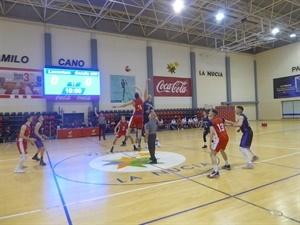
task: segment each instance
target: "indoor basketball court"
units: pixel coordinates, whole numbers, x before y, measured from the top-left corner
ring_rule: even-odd
[[[239,140],[241,136],[234,128],[227,128],[231,140],[226,150],[232,167],[231,171],[220,171],[220,178],[209,179],[205,176],[210,173],[212,168],[208,151],[201,148],[202,130],[198,129],[167,131],[158,132],[162,147],[157,149],[158,164],[150,165],[148,150],[132,151],[131,146],[120,147],[120,141],[115,148],[115,153],[109,152],[113,136],[108,136],[107,140],[99,142],[96,137],[56,140],[47,140],[46,145],[46,159],[49,166],[41,167],[34,160],[28,160],[25,174],[14,174],[13,170],[18,161],[18,156],[15,143],[1,143],[1,169],[2,173],[1,190],[2,198],[0,224],[160,224],[233,224],[237,221],[241,224],[296,224],[300,222],[299,205],[299,188],[300,154],[299,149],[300,121],[269,121],[267,127],[262,127],[260,122],[253,122],[254,138],[253,147],[260,159],[255,164],[255,168],[250,170],[241,169],[246,162],[238,149]],[[224,164],[222,157],[218,155],[220,167]],[[30,155],[34,155],[35,149],[30,147]]]
[[[300,221],[300,0],[67,0],[0,0],[0,225],[256,225],[297,225]],[[149,132],[148,149],[141,135],[143,126]],[[129,128],[136,144],[128,140]],[[154,155],[153,147],[157,144]]]

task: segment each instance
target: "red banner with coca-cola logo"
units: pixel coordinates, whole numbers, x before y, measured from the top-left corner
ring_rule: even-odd
[[[91,101],[95,101],[99,100],[99,96],[86,96],[70,95],[55,95],[53,96],[45,96],[45,98],[49,101],[55,101],[72,102],[76,102]]]
[[[192,87],[191,78],[186,78],[168,77],[154,76],[154,96],[172,96],[183,97],[192,96]]]

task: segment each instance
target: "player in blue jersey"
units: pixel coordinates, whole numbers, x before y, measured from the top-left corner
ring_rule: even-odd
[[[45,139],[49,139],[50,138],[43,134],[43,123],[44,119],[43,115],[38,115],[37,117],[38,121],[35,126],[34,131],[33,137],[36,139],[36,143],[35,141],[36,146],[38,149],[36,153],[33,157],[32,159],[40,162],[40,165],[45,166],[46,164],[43,159],[45,150],[45,146],[44,143]],[[38,155],[40,152],[41,158],[38,158]]]
[[[150,79],[147,79],[146,84],[146,86],[144,92],[144,111],[143,116],[144,118],[143,123],[144,121],[144,126],[142,132],[142,136],[144,136],[144,139],[146,148],[148,148],[147,141],[147,139],[145,135],[145,124],[149,122],[149,117],[150,113],[154,110],[154,105],[152,99],[152,95],[149,95],[148,92],[148,84],[150,81]],[[161,145],[159,141],[157,136],[156,135],[156,140],[155,144],[159,147],[161,147]]]
[[[251,148],[252,141],[253,137],[253,132],[249,122],[247,116],[243,113],[244,109],[242,106],[237,106],[236,109],[236,114],[238,115],[238,119],[237,122],[231,122],[232,126],[239,127],[238,132],[241,131],[243,134],[241,139],[240,146],[239,148],[245,158],[247,162],[247,164],[242,168],[245,169],[252,169],[254,168],[253,163],[255,161],[259,159],[259,158]],[[252,161],[250,158],[247,152],[248,150],[252,155]]]
[[[206,110],[203,111],[203,116],[202,118],[200,127],[203,127],[204,128],[203,132],[203,136],[204,146],[201,148],[207,148],[207,141],[206,136],[210,133],[210,129],[208,125],[209,121],[208,114]]]

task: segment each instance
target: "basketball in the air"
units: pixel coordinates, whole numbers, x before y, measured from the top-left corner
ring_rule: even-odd
[[[130,72],[131,70],[132,69],[128,66],[126,66],[125,69],[126,72]]]

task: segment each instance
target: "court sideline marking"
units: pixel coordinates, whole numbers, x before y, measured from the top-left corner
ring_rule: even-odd
[[[63,197],[63,195],[60,188],[57,178],[53,170],[53,168],[51,160],[49,155],[47,151],[46,152],[48,159],[49,163],[52,173],[57,189],[60,197],[60,199],[62,203],[66,218],[69,225],[72,225],[73,224],[67,207],[65,203],[65,201]]]
[[[52,209],[61,207],[65,207],[82,203],[86,202],[95,201],[99,200],[113,197],[127,194],[131,193],[145,190],[157,187],[179,182],[188,180],[186,179],[188,178],[184,178],[173,181],[171,181],[158,184],[144,187],[130,190],[113,194],[101,196],[100,197],[87,199],[75,202],[68,203],[66,204],[53,206],[40,209],[31,211],[14,214],[6,216],[0,217],[0,220],[6,219],[19,216],[40,212]],[[282,156],[272,158],[264,160],[257,162],[257,164],[268,161],[270,161],[299,154],[300,154],[300,152],[296,152],[298,153],[294,153]],[[196,175],[189,178],[190,179],[198,178],[199,177],[205,176],[208,174],[203,174],[199,175]],[[233,167],[235,168],[239,168],[243,166],[242,164],[241,166]]]
[[[142,223],[139,225],[145,225],[153,223],[159,221],[175,216],[189,212],[210,205],[226,200],[231,198],[234,199],[239,200],[246,203],[267,211],[270,212],[270,210],[266,208],[240,198],[236,196],[238,196],[260,189],[273,184],[293,178],[300,175],[300,173],[298,173],[278,180],[250,189],[233,195],[226,193],[222,191],[218,190],[217,191],[223,194],[227,195],[227,197],[216,200],[212,202],[207,203],[190,208],[181,211],[165,216]],[[293,218],[286,216],[283,213],[281,216],[298,223],[300,223],[300,221],[297,220]],[[193,180],[189,180],[191,181],[214,190],[217,190],[199,182]]]

